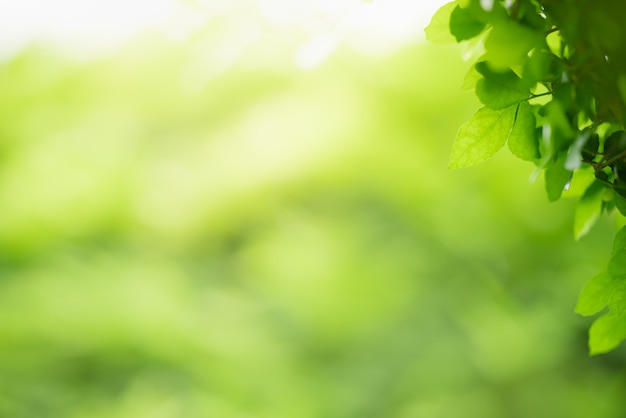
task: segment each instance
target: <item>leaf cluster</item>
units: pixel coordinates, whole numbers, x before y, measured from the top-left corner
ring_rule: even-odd
[[[425,32],[431,43],[457,42],[481,52],[466,78],[465,84],[473,88],[483,106],[459,130],[454,143],[449,164],[450,168],[462,168],[480,163],[492,157],[506,144],[513,155],[536,164],[534,177],[543,172],[548,201],[557,201],[570,186],[581,192],[568,194],[579,197],[574,220],[574,235],[576,239],[584,236],[603,213],[615,213],[622,224],[626,209],[626,28],[622,22],[619,2],[608,0],[459,0],[448,3],[436,12]],[[608,311],[596,320],[590,330],[590,352],[595,353],[610,351],[626,337],[626,229],[622,229],[616,236],[612,256],[606,271],[592,278],[581,294],[577,309],[580,314],[593,315],[608,307]]]

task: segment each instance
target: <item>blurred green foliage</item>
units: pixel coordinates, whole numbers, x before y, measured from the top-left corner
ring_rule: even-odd
[[[48,49],[34,47],[2,65],[0,72],[0,320],[0,416],[14,418],[185,417],[254,418],[624,417],[624,350],[588,359],[585,333],[590,321],[573,315],[578,288],[605,263],[612,226],[607,222],[576,245],[571,238],[572,202],[547,204],[542,186],[528,183],[529,164],[502,154],[477,169],[447,171],[447,161],[455,131],[477,105],[470,94],[458,100],[458,88],[467,69],[455,48],[416,46],[386,58],[365,58],[345,48],[320,68],[306,72],[293,70],[287,53],[269,59],[252,47],[226,70],[201,54],[220,28],[212,28],[185,47],[147,35],[132,42],[111,58],[79,64]]]

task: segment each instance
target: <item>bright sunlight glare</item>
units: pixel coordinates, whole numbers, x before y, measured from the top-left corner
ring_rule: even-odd
[[[288,29],[304,39],[294,53],[294,65],[304,69],[315,67],[329,57],[339,45],[346,44],[365,54],[387,53],[407,43],[423,39],[423,29],[435,11],[446,0],[188,0],[184,1],[170,0],[22,0],[18,1],[0,0],[0,58],[6,59],[33,43],[46,43],[84,58],[96,57],[111,51],[146,30],[158,30],[174,42],[183,42],[212,19],[221,17],[225,19],[245,17],[264,32]]]

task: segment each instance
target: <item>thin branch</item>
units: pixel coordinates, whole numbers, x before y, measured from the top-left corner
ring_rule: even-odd
[[[546,31],[545,34],[546,36],[552,33],[560,30],[560,28],[556,26]]]
[[[621,159],[626,158],[626,149],[618,154],[606,161],[601,163],[600,165],[600,169],[604,168]]]
[[[546,92],[538,94],[531,94],[531,96],[527,99],[525,100],[529,100],[540,97],[553,94],[553,92],[551,91],[547,91],[549,92]]]
[[[516,19],[517,21],[520,10],[521,4],[522,3],[521,0],[516,0],[513,6],[511,13],[511,16],[515,21]]]

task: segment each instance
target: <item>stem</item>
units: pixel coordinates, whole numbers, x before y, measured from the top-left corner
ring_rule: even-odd
[[[521,5],[521,0],[516,0],[513,6],[511,13],[511,17],[515,20],[517,20]]]
[[[552,33],[560,30],[560,28],[556,26],[546,31],[545,34],[546,36]]]
[[[601,169],[611,165],[612,163],[617,161],[623,158],[626,158],[626,149],[615,156],[599,165]]]
[[[531,96],[527,99],[525,100],[530,100],[536,98],[548,95],[550,95],[554,92],[550,91],[547,91],[549,92],[546,92],[538,94],[531,94]]]

